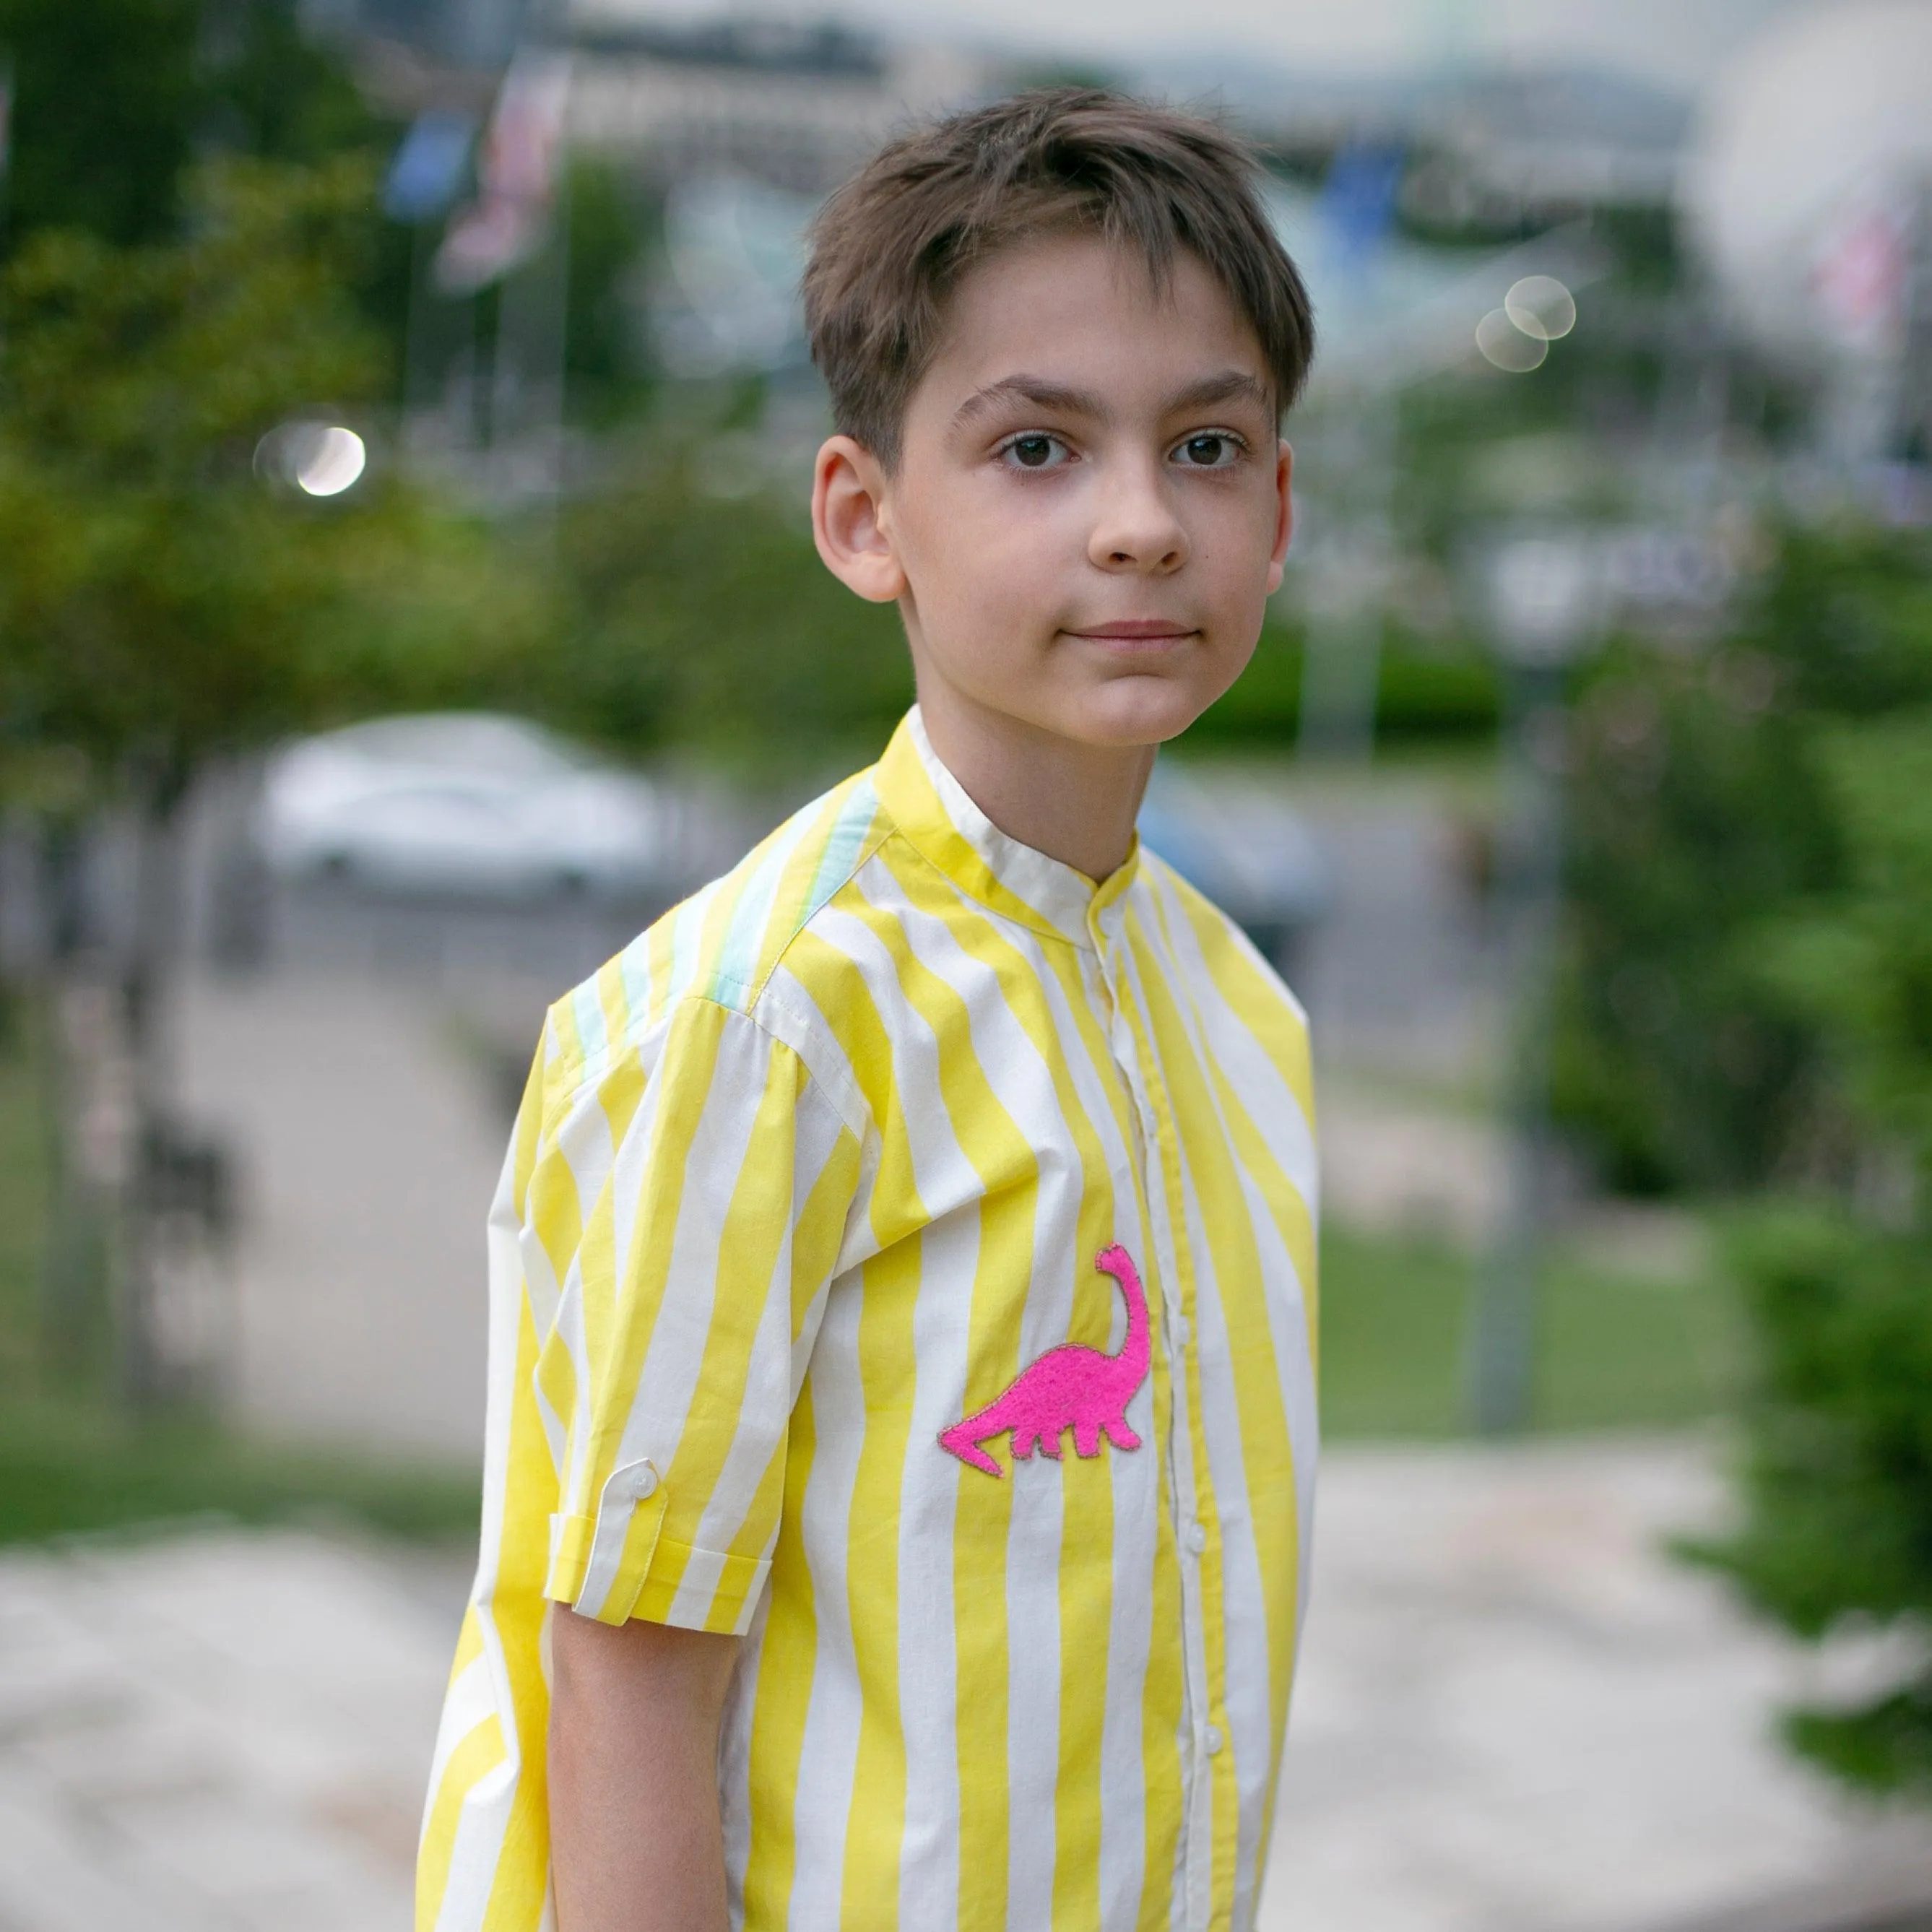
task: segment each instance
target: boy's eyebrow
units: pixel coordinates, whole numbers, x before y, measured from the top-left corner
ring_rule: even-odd
[[[1187,386],[1167,399],[1162,413],[1200,408],[1237,400],[1252,400],[1266,408],[1270,400],[1268,387],[1250,373],[1231,368]]]
[[[984,387],[968,398],[955,412],[955,424],[962,424],[1005,404],[1018,402],[1060,413],[1099,417],[1108,413],[1103,402],[1096,394],[1044,378],[1023,374],[1009,376]]]
[[[1112,412],[1102,399],[1095,393],[1023,373],[1004,378],[972,394],[955,412],[954,423],[960,426],[1004,404],[1018,402],[1059,413],[1102,418]],[[1266,406],[1270,400],[1268,387],[1249,372],[1232,368],[1191,382],[1163,400],[1162,415],[1238,400],[1250,400]]]

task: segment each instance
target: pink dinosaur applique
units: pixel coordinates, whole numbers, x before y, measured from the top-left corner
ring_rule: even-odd
[[[1029,1459],[1036,1450],[1059,1460],[1062,1432],[1072,1429],[1076,1454],[1085,1459],[1098,1455],[1102,1433],[1119,1450],[1136,1450],[1142,1440],[1125,1421],[1125,1409],[1148,1375],[1150,1358],[1148,1313],[1142,1285],[1126,1250],[1114,1244],[1096,1256],[1095,1268],[1114,1276],[1126,1300],[1130,1319],[1121,1351],[1112,1355],[1072,1342],[1054,1348],[1031,1362],[994,1402],[944,1430],[940,1444],[963,1462],[998,1478],[1004,1473],[999,1462],[977,1445],[1010,1430],[1015,1458]]]

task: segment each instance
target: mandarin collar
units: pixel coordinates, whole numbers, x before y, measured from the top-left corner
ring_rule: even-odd
[[[1138,872],[1138,837],[1121,866],[1098,884],[1070,866],[1010,837],[987,818],[934,750],[916,704],[899,724],[872,774],[879,800],[904,835],[928,862],[981,903],[1042,933],[1090,950],[1114,935],[1124,909],[1123,902]]]

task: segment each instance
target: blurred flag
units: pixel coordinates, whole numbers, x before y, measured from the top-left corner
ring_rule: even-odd
[[[570,78],[569,58],[562,53],[526,50],[518,54],[504,78],[482,145],[477,198],[454,217],[436,258],[434,272],[437,285],[448,295],[470,295],[501,278],[540,250],[547,238],[556,195]]]
[[[385,214],[399,221],[415,223],[445,212],[454,201],[460,188],[475,134],[475,121],[466,115],[433,109],[420,115],[409,129],[393,160],[383,187],[382,202]]]
[[[1382,146],[1351,143],[1336,151],[1321,189],[1318,212],[1333,238],[1334,255],[1339,264],[1355,267],[1364,266],[1378,252],[1393,220],[1396,194],[1403,173],[1406,158],[1401,150]]]
[[[1912,209],[1909,199],[1901,193],[1881,191],[1856,196],[1846,202],[1828,231],[1811,266],[1811,286],[1832,332],[1846,347],[1880,355],[1896,354],[1904,349],[1911,271]]]

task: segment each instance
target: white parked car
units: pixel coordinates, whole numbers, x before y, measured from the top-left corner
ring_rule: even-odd
[[[338,878],[386,891],[517,898],[569,890],[612,896],[667,890],[678,884],[680,806],[647,780],[615,768],[584,748],[526,721],[503,715],[454,712],[389,717],[306,738],[279,752],[267,770],[256,824],[257,842],[272,871],[284,878]]]

